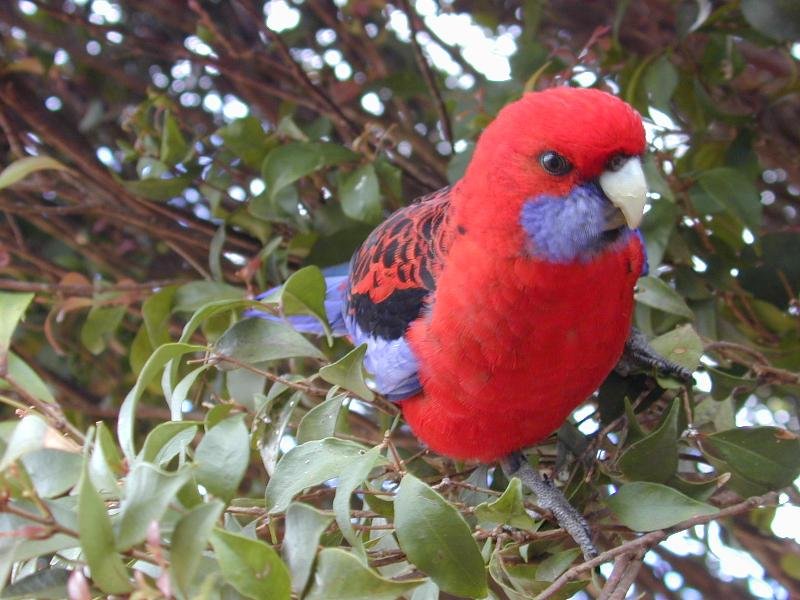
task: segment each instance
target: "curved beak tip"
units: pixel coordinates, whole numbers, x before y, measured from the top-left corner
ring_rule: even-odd
[[[615,171],[604,171],[599,178],[599,183],[601,188],[613,205],[621,211],[630,229],[636,229],[641,223],[647,198],[647,185],[640,159],[636,157],[630,157],[621,168]]]

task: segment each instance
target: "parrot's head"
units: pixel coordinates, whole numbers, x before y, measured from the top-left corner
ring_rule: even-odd
[[[559,87],[540,92],[529,93],[503,109],[481,136],[462,183],[463,189],[468,190],[462,212],[473,224],[508,233],[516,230],[531,255],[557,263],[589,258],[625,238],[642,222],[647,190],[641,159],[646,146],[641,117],[631,106],[613,95],[594,89]]]

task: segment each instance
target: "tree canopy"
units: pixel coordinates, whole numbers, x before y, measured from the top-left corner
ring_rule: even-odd
[[[0,598],[377,598],[623,598],[629,589],[663,598],[800,598],[799,510],[800,433],[800,4],[787,0],[491,1],[465,0],[7,0],[0,10]],[[526,92],[559,85],[597,87],[620,95],[643,114],[650,146],[645,163],[651,194],[643,225],[650,270],[637,284],[635,323],[664,355],[697,373],[692,388],[646,373],[624,378],[614,373],[556,434],[529,452],[588,517],[602,554],[588,563],[551,519],[535,512],[535,498],[492,466],[456,462],[426,451],[404,424],[398,408],[370,391],[361,362],[364,350],[340,339],[305,337],[283,323],[245,317],[246,310],[325,319],[323,268],[342,263],[389,212],[460,177],[481,131],[502,106]],[[253,297],[272,286],[281,286],[262,303]]]

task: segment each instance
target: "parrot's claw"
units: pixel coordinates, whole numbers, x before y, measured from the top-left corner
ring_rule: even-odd
[[[642,370],[649,371],[655,370],[658,375],[673,377],[687,383],[692,383],[692,371],[667,359],[658,353],[650,344],[645,334],[636,328],[632,327],[621,357],[615,368],[616,372],[623,376],[627,376],[634,372]]]
[[[517,477],[527,487],[536,494],[538,505],[551,512],[560,526],[569,534],[582,550],[584,558],[588,560],[597,556],[598,552],[591,539],[591,529],[584,518],[568,501],[561,491],[555,487],[549,480],[543,477],[531,466],[520,452],[514,452],[500,460],[501,467],[507,478]]]

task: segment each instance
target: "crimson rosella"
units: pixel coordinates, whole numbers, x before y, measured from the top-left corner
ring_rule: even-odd
[[[635,231],[643,217],[647,190],[641,162],[646,142],[641,118],[633,108],[613,95],[598,90],[561,87],[526,95],[505,107],[481,135],[463,179],[396,212],[375,229],[352,258],[348,275],[329,278],[326,303],[332,325],[356,344],[368,344],[364,364],[371,374],[376,391],[399,403],[412,430],[430,449],[449,457],[490,462],[500,459],[505,471],[520,475],[590,556],[594,552],[585,522],[548,483],[523,461],[517,451],[547,437],[601,384],[627,349],[635,361],[687,376],[649,350],[640,335],[631,335],[634,286],[646,263],[640,236]]]

